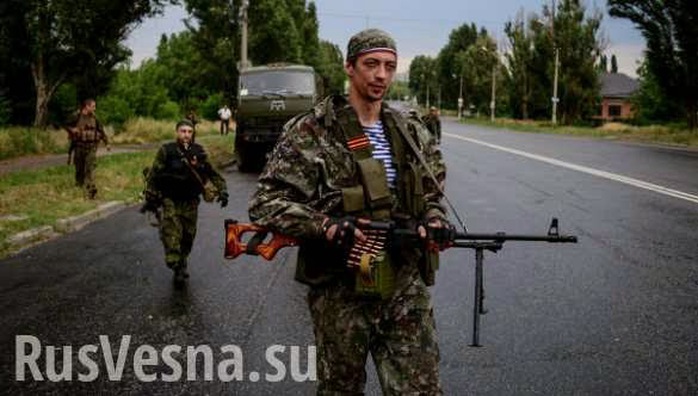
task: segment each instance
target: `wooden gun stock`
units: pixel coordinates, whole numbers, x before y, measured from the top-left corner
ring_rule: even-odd
[[[283,235],[272,233],[272,237],[268,242],[264,242],[267,236],[270,232],[266,229],[257,225],[250,223],[240,223],[235,220],[227,219],[224,224],[225,228],[225,259],[233,259],[242,254],[258,255],[267,260],[272,260],[280,249],[284,247],[297,245],[297,241],[293,238]],[[255,233],[247,243],[242,242],[243,235],[247,233]]]

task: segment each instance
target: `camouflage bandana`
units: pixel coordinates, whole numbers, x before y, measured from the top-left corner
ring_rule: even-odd
[[[389,34],[379,29],[367,29],[355,34],[350,40],[347,47],[347,61],[352,60],[362,54],[375,51],[388,51],[397,55],[396,46],[395,42]]]

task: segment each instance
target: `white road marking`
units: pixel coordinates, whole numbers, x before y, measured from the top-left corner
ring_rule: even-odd
[[[619,182],[676,198],[682,199],[694,203],[698,203],[698,196],[669,188],[637,179],[584,166],[578,165],[547,157],[534,154],[519,150],[497,145],[479,140],[452,134],[444,133],[444,135],[472,143],[532,159],[547,163],[564,168],[573,170],[599,177]]]

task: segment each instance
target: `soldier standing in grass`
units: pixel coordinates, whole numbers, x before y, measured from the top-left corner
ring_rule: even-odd
[[[67,126],[75,170],[75,176],[76,186],[84,188],[86,198],[91,199],[95,199],[97,194],[97,190],[94,178],[97,157],[96,153],[100,141],[104,142],[108,150],[110,149],[107,136],[102,125],[97,119],[95,115],[96,103],[94,99],[86,99],[82,104],[76,116]]]
[[[215,186],[215,197],[222,207],[228,206],[228,196],[226,182],[212,166],[203,147],[193,142],[194,124],[188,120],[182,120],[176,124],[176,141],[164,144],[159,150],[146,178],[145,204],[141,211],[159,212],[160,221],[159,226],[160,237],[164,247],[166,266],[173,270],[175,283],[181,286],[189,276],[187,269],[188,264],[187,260],[192,248],[197,229],[198,208],[201,194],[208,195],[208,186]],[[214,195],[207,199],[213,200]]]
[[[426,249],[427,228],[431,235],[451,231],[441,201],[442,193],[440,187],[445,177],[445,167],[440,154],[421,121],[416,116],[404,116],[384,103],[383,98],[391,83],[397,67],[397,53],[394,40],[382,30],[370,29],[358,33],[349,40],[345,69],[350,82],[349,97],[331,96],[323,100],[312,110],[296,117],[287,124],[259,179],[258,188],[250,203],[249,214],[253,221],[275,232],[293,237],[301,241],[295,279],[310,286],[308,298],[318,352],[318,394],[363,394],[366,380],[365,364],[368,354],[372,355],[384,394],[440,394],[439,356],[432,305],[427,285],[433,284],[438,253]],[[371,235],[363,233],[360,219],[396,222],[399,226],[416,229],[424,242],[373,248],[375,256],[361,254],[362,260],[370,257],[372,272],[366,273],[353,264],[352,254],[365,246]]]

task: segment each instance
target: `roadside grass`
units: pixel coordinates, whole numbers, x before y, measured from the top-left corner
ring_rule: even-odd
[[[144,183],[142,172],[143,168],[151,165],[157,148],[150,148],[142,151],[114,154],[98,158],[95,180],[99,191],[97,200],[91,201],[84,198],[82,189],[75,186],[74,177],[74,168],[66,164],[42,169],[17,171],[9,173],[0,178],[0,258],[9,254],[11,247],[7,241],[7,237],[23,231],[42,226],[54,226],[57,220],[85,213],[108,201],[124,201],[132,204],[140,201]],[[229,163],[232,157],[233,135],[224,136],[209,134],[199,139],[209,153],[212,163],[219,168],[224,164]],[[169,139],[174,137],[170,124]]]
[[[63,153],[67,152],[68,144],[67,134],[65,131],[51,128],[45,129],[30,127],[4,127],[0,129],[0,160],[35,154],[48,154]]]
[[[62,129],[49,128],[45,129],[32,127],[0,127],[0,160],[32,155],[57,154],[66,154],[69,144],[66,131]],[[113,128],[108,125],[105,129],[112,145],[129,145],[150,143],[166,141],[175,138],[175,121],[156,120],[147,118],[135,118],[127,121],[119,131],[115,133]],[[197,137],[205,136],[218,134],[218,122],[202,121],[197,126]]]
[[[698,147],[698,133],[676,127],[654,125],[648,126],[635,126],[619,123],[607,123],[599,127],[561,126],[554,126],[549,122],[515,120],[511,119],[496,119],[494,123],[487,119],[479,118],[467,118],[465,123],[494,128],[528,132],[558,134],[630,141],[649,143],[657,143],[680,146],[693,147]]]
[[[176,122],[170,121],[157,120],[139,117],[128,120],[124,125],[122,131],[117,134],[111,139],[114,144],[141,144],[165,141],[173,139],[175,135],[175,126]],[[217,127],[217,123],[205,120],[197,124],[196,129],[197,137],[212,135],[219,133]]]

